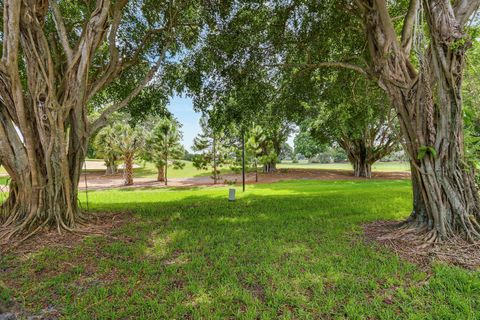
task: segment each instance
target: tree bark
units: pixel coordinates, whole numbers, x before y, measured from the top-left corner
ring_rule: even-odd
[[[362,158],[358,158],[354,161],[353,165],[355,178],[356,177],[371,178],[372,174],[372,165],[365,160],[367,159]]]
[[[166,181],[165,180],[165,173],[164,166],[162,165],[160,166],[158,166],[157,169],[158,170],[157,181],[162,182]]]
[[[78,199],[77,194],[82,162],[72,163],[67,167],[65,153],[61,160],[54,156],[52,160],[46,161],[43,154],[38,154],[35,164],[35,168],[30,169],[12,179],[9,186],[9,196],[0,208],[0,220],[2,227],[0,231],[0,237],[8,239],[13,235],[28,230],[33,232],[54,227],[60,232],[64,230],[73,230],[77,224],[83,220],[83,216],[78,206]],[[64,169],[73,166],[77,168],[65,174]],[[32,178],[32,171],[36,172],[36,182]]]
[[[462,31],[464,17],[455,16],[456,8],[452,8],[452,2],[445,0],[424,0],[423,5],[429,30],[430,43],[428,48],[420,58],[420,69],[416,70],[410,61],[409,52],[398,41],[392,21],[388,13],[386,2],[377,0],[362,0],[370,51],[374,67],[372,71],[379,80],[379,84],[387,93],[397,111],[407,152],[412,162],[412,182],[414,194],[414,210],[408,222],[416,230],[426,231],[425,241],[434,242],[457,236],[473,241],[480,239],[480,215],[478,194],[472,171],[464,162],[463,120],[461,88],[464,63],[464,56],[469,44],[468,38]],[[475,1],[476,5],[472,7],[478,8],[479,1]]]
[[[118,167],[114,160],[110,162],[106,163],[106,170],[105,175],[115,175],[117,173],[118,169]]]
[[[124,158],[124,185],[129,186],[134,184],[133,177],[133,166],[134,154],[129,154],[126,154]]]
[[[412,207],[413,207],[412,211],[409,217],[403,224],[419,228],[421,229],[426,227],[428,228],[432,228],[432,225],[428,226],[428,221],[426,221],[427,213],[423,195],[420,183],[418,180],[417,171],[416,167],[411,163],[411,175],[412,187],[413,203]]]

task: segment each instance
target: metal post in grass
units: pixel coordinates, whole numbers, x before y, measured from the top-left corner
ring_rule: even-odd
[[[245,192],[245,177],[246,176],[245,169],[245,135],[243,130],[242,133],[242,182],[243,192]]]

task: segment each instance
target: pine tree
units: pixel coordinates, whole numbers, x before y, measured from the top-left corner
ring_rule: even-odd
[[[226,143],[226,138],[224,134],[215,130],[209,126],[207,117],[201,117],[200,124],[202,131],[194,140],[193,150],[200,153],[194,157],[193,163],[196,168],[200,170],[207,170],[210,166],[212,169],[212,174],[211,178],[214,180],[214,184],[216,184],[220,178],[220,173],[219,168],[227,162],[228,149]]]

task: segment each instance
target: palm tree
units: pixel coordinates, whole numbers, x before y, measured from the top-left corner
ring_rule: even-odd
[[[158,175],[157,180],[164,182],[168,186],[168,167],[172,164],[174,169],[179,169],[183,168],[185,164],[179,160],[184,157],[184,149],[181,143],[182,138],[182,134],[179,130],[180,124],[174,119],[163,117],[155,126],[152,132],[147,139],[146,148],[146,160],[153,162],[158,171]]]
[[[114,149],[121,154],[124,161],[124,185],[133,185],[133,164],[135,156],[140,150],[144,146],[143,134],[141,130],[133,128],[127,124],[123,123],[117,123],[113,125],[112,135],[113,134],[110,138],[114,143]]]
[[[110,125],[100,130],[95,138],[94,143],[98,155],[102,156],[105,162],[106,170],[105,175],[111,175],[116,174],[118,169],[118,162],[121,158],[121,154],[117,151],[115,147],[116,134],[114,131],[115,127]]]

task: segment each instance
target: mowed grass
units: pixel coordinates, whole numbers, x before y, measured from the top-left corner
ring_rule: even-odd
[[[182,161],[184,164],[184,168],[176,170],[171,167],[168,168],[168,178],[187,178],[203,176],[207,176],[211,175],[211,171],[207,170],[200,170],[194,167],[192,161]],[[142,178],[156,178],[158,174],[158,171],[152,163],[147,162],[139,168],[136,168],[134,171],[135,177]],[[230,171],[228,168],[227,170],[229,173]]]
[[[101,212],[134,212],[135,220],[114,231],[113,237],[90,236],[81,243],[66,248],[47,249],[29,256],[8,256],[2,258],[0,279],[11,286],[0,296],[17,298],[33,311],[53,305],[67,319],[471,319],[478,319],[480,315],[480,274],[436,263],[428,273],[411,264],[401,260],[390,252],[363,241],[361,224],[373,220],[406,218],[411,208],[411,194],[409,181],[291,181],[265,185],[248,186],[247,192],[239,194],[235,203],[227,202],[227,188],[115,190],[89,193],[90,209]]]
[[[351,163],[330,163],[326,164],[314,163],[308,163],[308,161],[301,161],[298,163],[293,163],[290,161],[285,161],[278,165],[278,168],[285,168],[308,169],[319,169],[342,170],[353,170]],[[410,164],[407,162],[376,162],[372,167],[372,171],[377,172],[399,172],[410,171]]]

